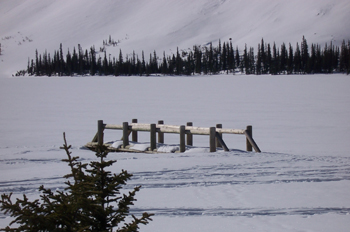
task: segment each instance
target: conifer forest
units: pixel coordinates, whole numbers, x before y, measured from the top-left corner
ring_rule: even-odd
[[[239,73],[260,75],[263,74],[270,74],[274,75],[283,74],[348,73],[350,73],[350,41],[343,40],[341,47],[326,43],[323,47],[318,44],[308,44],[304,36],[301,43],[297,43],[294,48],[290,43],[287,46],[284,42],[279,48],[274,44],[266,43],[262,39],[257,48],[257,52],[255,52],[253,47],[249,47],[245,46],[243,50],[233,46],[231,40],[221,43],[221,40],[215,48],[211,42],[204,46],[194,45],[193,49],[181,50],[177,49],[176,54],[168,55],[164,52],[160,58],[155,50],[152,55],[152,52],[146,62],[144,51],[140,57],[134,52],[124,57],[121,48],[119,51],[119,57],[117,58],[107,54],[105,46],[118,46],[109,36],[109,41],[103,41],[104,47],[96,51],[94,46],[84,51],[79,44],[76,50],[75,46],[72,52],[68,50],[66,54],[63,53],[62,43],[58,50],[52,55],[46,51],[42,54],[38,54],[36,49],[35,59],[28,59],[28,65],[26,70],[18,71],[16,75],[45,76],[102,75],[127,76],[159,74],[160,75],[198,75],[202,74],[206,75],[224,73],[230,74]]]

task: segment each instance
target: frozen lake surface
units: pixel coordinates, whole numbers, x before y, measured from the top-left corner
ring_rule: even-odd
[[[66,154],[59,148],[63,142],[62,133],[66,132],[68,143],[73,145],[73,155],[80,156],[84,162],[95,160],[93,152],[81,148],[91,140],[97,131],[97,120],[101,119],[110,124],[118,124],[136,118],[142,123],[155,123],[159,120],[164,120],[165,124],[182,125],[192,121],[195,126],[210,127],[222,122],[224,128],[244,129],[248,125],[253,125],[253,136],[263,153],[245,152],[245,137],[240,135],[224,135],[225,142],[231,150],[208,153],[208,136],[194,136],[194,146],[198,147],[183,153],[154,154],[110,153],[109,158],[119,160],[114,166],[115,173],[124,168],[135,175],[126,187],[131,189],[136,185],[142,185],[133,212],[138,214],[144,211],[155,213],[154,221],[141,229],[145,231],[334,231],[347,231],[350,225],[350,198],[348,194],[350,187],[350,123],[350,108],[349,75],[336,75],[286,76],[250,76],[232,75],[181,77],[108,77],[14,78],[0,77],[1,102],[0,127],[0,193],[14,192],[17,197],[24,192],[31,198],[38,198],[38,187],[43,184],[54,189],[61,189],[64,185],[63,175],[70,171],[61,160]],[[179,144],[178,135],[165,134],[165,144]],[[122,131],[106,131],[106,140],[120,139]],[[11,219],[0,213],[0,227],[6,226]],[[149,141],[149,133],[139,133],[139,141]]]

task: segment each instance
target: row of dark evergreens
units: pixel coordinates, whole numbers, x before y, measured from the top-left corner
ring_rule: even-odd
[[[211,43],[207,46],[194,46],[192,50],[182,51],[177,50],[176,54],[167,57],[163,51],[163,58],[158,57],[155,51],[149,55],[149,60],[145,62],[144,51],[141,58],[133,52],[134,54],[124,57],[120,49],[119,58],[107,56],[106,51],[102,52],[97,52],[94,47],[84,51],[79,44],[77,50],[74,48],[72,53],[68,50],[67,54],[63,54],[62,43],[58,51],[54,52],[53,56],[45,51],[41,56],[36,50],[35,60],[28,60],[27,70],[18,71],[17,75],[21,75],[52,76],[91,75],[148,75],[152,74],[175,75],[184,75],[230,73],[241,72],[247,74],[271,74],[275,75],[280,74],[302,74],[325,73],[341,72],[350,74],[350,41],[342,43],[341,47],[335,46],[331,43],[322,47],[317,44],[311,44],[311,48],[303,36],[301,44],[297,43],[294,49],[291,44],[287,47],[284,43],[279,47],[265,43],[263,39],[258,46],[257,55],[254,51],[254,48],[245,46],[243,52],[238,49],[238,47],[234,48],[231,41],[221,44],[221,40],[215,48]]]

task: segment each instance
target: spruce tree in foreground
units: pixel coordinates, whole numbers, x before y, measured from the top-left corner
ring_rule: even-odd
[[[130,206],[136,201],[135,196],[136,192],[139,191],[141,186],[135,187],[132,191],[127,194],[121,194],[120,190],[133,175],[124,170],[117,175],[105,170],[117,161],[104,161],[108,154],[106,147],[102,146],[97,148],[96,155],[99,160],[84,164],[78,161],[79,157],[72,157],[70,150],[71,146],[68,146],[64,135],[64,144],[62,148],[66,151],[68,158],[63,160],[71,168],[71,173],[64,176],[67,180],[65,183],[67,186],[64,191],[58,191],[54,192],[41,186],[39,189],[41,193],[40,198],[30,202],[25,194],[22,199],[16,199],[16,203],[11,200],[11,194],[2,194],[0,202],[0,209],[11,216],[15,218],[10,224],[10,226],[15,223],[19,225],[17,229],[8,227],[0,231],[80,231],[103,232],[111,231],[126,232],[133,232],[139,231],[139,224],[148,224],[151,219],[152,214],[144,213],[139,219],[130,213]]]

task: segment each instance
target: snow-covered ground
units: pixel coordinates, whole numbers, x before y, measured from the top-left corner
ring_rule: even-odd
[[[60,161],[66,154],[59,148],[63,141],[62,133],[66,132],[68,143],[73,144],[73,154],[88,162],[95,159],[93,152],[81,148],[92,139],[97,129],[97,120],[102,119],[107,123],[118,124],[136,118],[142,123],[154,123],[164,119],[165,124],[182,125],[192,121],[195,126],[210,127],[222,122],[224,128],[244,129],[248,125],[253,125],[253,136],[263,153],[245,153],[245,137],[240,135],[224,135],[224,139],[231,151],[208,153],[208,136],[194,136],[195,148],[183,153],[154,154],[118,153],[109,154],[111,159],[116,159],[115,172],[125,169],[135,175],[126,188],[142,185],[133,212],[137,214],[144,211],[155,213],[154,220],[141,231],[339,231],[347,231],[350,226],[350,153],[350,107],[349,76],[340,74],[300,76],[258,76],[230,75],[179,77],[30,77],[14,78],[10,76],[18,70],[26,68],[28,57],[33,58],[37,48],[39,53],[56,51],[62,42],[64,51],[80,44],[86,49],[93,45],[98,49],[109,36],[121,42],[115,47],[107,47],[107,52],[115,56],[122,50],[125,55],[135,50],[139,54],[144,49],[146,56],[155,49],[160,56],[163,51],[170,53],[178,47],[183,50],[195,44],[232,40],[234,46],[257,46],[263,37],[265,42],[281,44],[291,42],[293,46],[305,35],[309,43],[333,43],[339,45],[341,41],[350,39],[349,17],[350,3],[346,0],[305,0],[283,1],[257,0],[244,1],[232,0],[166,0],[99,1],[95,0],[1,0],[0,5],[0,41],[2,48],[0,60],[0,193],[14,192],[17,197],[24,192],[31,198],[38,198],[37,188],[42,184],[53,189],[64,187],[62,176],[70,170]],[[106,140],[120,140],[121,131],[106,131]],[[179,144],[177,134],[165,134],[165,144]],[[5,227],[11,219],[0,213],[0,227]],[[139,133],[139,141],[149,141],[149,133]]]
[[[55,189],[64,186],[62,176],[70,170],[60,161],[66,154],[58,148],[63,143],[62,132],[66,132],[68,141],[73,147],[73,154],[81,157],[87,162],[94,159],[94,153],[80,148],[87,142],[91,141],[97,129],[97,120],[102,119],[107,123],[120,124],[135,118],[144,123],[154,123],[161,119],[167,124],[180,125],[192,120],[194,125],[209,127],[221,122],[225,128],[243,129],[248,124],[252,124],[254,137],[263,153],[245,153],[245,137],[240,135],[225,135],[224,139],[231,151],[210,153],[204,148],[208,146],[208,136],[194,136],[194,145],[198,147],[185,153],[152,154],[111,153],[110,158],[118,160],[114,170],[118,172],[123,168],[134,174],[134,178],[129,182],[128,189],[140,184],[144,186],[138,195],[134,210],[136,214],[142,211],[155,213],[154,222],[144,227],[142,231],[231,231],[235,230],[246,231],[347,231],[350,225],[350,199],[348,192],[350,185],[349,126],[350,110],[349,76],[342,75],[279,76],[222,76],[173,77],[124,77],[0,78],[1,105],[0,170],[0,192],[26,193],[31,197],[38,197],[37,188],[42,184]],[[116,140],[121,137],[122,131],[106,131],[106,140]],[[178,134],[165,134],[166,144],[179,144]],[[149,134],[140,132],[139,141],[149,142]],[[9,219],[1,214],[0,226],[4,226]]]

